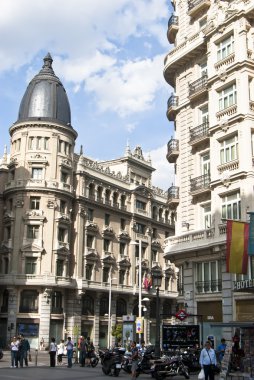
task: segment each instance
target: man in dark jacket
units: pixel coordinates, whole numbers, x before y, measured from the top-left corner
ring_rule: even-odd
[[[25,362],[25,365],[28,366],[28,355],[30,352],[30,345],[28,340],[26,339],[25,338],[23,334],[21,334],[20,337],[19,351],[20,359],[20,367],[23,367],[23,362]]]

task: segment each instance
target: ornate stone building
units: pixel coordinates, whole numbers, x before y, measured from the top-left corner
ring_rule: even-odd
[[[254,210],[253,186],[254,126],[254,8],[253,1],[173,0],[174,11],[169,20],[167,33],[169,42],[175,44],[165,58],[164,76],[169,85],[174,89],[168,101],[167,118],[174,123],[175,134],[168,144],[167,160],[177,168],[174,185],[168,190],[168,206],[177,213],[176,236],[166,239],[165,256],[179,267],[179,305],[187,308],[187,312],[200,317],[189,318],[187,322],[203,323],[203,339],[210,334],[214,335],[218,342],[223,335],[230,340],[235,328],[254,322],[253,283],[254,272],[253,258],[249,258],[249,268],[246,276],[226,273],[226,219],[249,220],[247,212]]]
[[[152,174],[154,170],[149,159],[144,158],[140,147],[136,147],[133,152],[127,147],[123,157],[109,161],[97,162],[83,155],[82,147],[79,154],[74,153],[77,132],[72,128],[69,102],[64,87],[52,69],[52,57],[48,54],[44,59],[44,65],[28,86],[20,105],[18,119],[10,128],[11,145],[9,156],[5,147],[0,166],[0,320],[1,337],[0,346],[5,344],[14,333],[25,332],[34,348],[43,336],[46,347],[50,337],[55,336],[57,340],[69,335],[76,337],[81,333],[91,337],[96,345],[107,346],[109,300],[111,300],[112,325],[122,322],[123,315],[138,315],[139,288],[138,276],[141,269],[142,280],[149,276],[154,268],[161,271],[163,279],[160,295],[164,317],[169,317],[177,295],[176,284],[177,272],[175,266],[163,258],[163,240],[174,233],[174,214],[169,212],[166,193],[152,186]],[[155,289],[147,290],[143,288],[141,293],[150,299],[146,304],[144,338],[153,342],[155,338]],[[129,244],[133,241],[139,242],[138,246]],[[141,252],[143,262],[138,261]]]

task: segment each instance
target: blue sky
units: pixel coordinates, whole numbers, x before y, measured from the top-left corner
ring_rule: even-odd
[[[122,157],[128,141],[132,150],[139,144],[146,159],[149,153],[156,171],[153,177],[153,184],[165,190],[171,186],[173,167],[166,162],[166,145],[173,134],[172,126],[166,118],[167,99],[172,91],[163,78],[163,59],[171,47],[166,37],[167,25],[171,12],[170,0],[10,0],[0,0],[1,11],[0,16],[0,33],[1,37],[0,52],[0,157],[5,144],[9,146],[9,128],[16,120],[21,99],[30,80],[41,69],[44,57],[49,51],[52,55],[54,71],[61,80],[67,92],[72,112],[72,126],[78,133],[75,152],[79,152],[81,144],[85,154],[93,159],[104,160]]]

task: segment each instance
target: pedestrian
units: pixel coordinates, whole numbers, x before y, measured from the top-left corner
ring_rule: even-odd
[[[19,354],[20,355],[19,359],[20,363],[20,367],[23,367],[23,362],[25,362],[25,366],[28,366],[28,356],[30,352],[30,346],[29,341],[25,338],[23,334],[20,334]]]
[[[80,358],[79,356],[80,364],[80,366],[83,367],[85,366],[86,356],[86,342],[84,337],[82,335],[80,338],[79,347]]]
[[[55,367],[56,365],[56,360],[57,346],[55,342],[55,338],[53,336],[51,339],[50,348],[49,346],[50,362],[50,367]]]
[[[71,339],[71,337],[68,337],[67,340],[66,345],[67,353],[67,357],[68,363],[67,367],[70,368],[72,367],[72,361],[73,353],[73,349],[74,345]]]
[[[11,346],[10,344],[11,350],[11,368],[17,368],[18,366],[18,358],[19,342],[15,336],[14,336],[11,341]]]
[[[226,342],[224,338],[222,338],[221,341],[222,342],[218,345],[217,350],[218,358],[218,362],[219,360],[220,364],[224,356],[226,348],[227,347]]]
[[[42,337],[40,341],[40,350],[44,350],[44,338]]]
[[[205,380],[214,380],[214,373],[213,366],[215,366],[217,365],[216,354],[214,349],[212,348],[211,343],[210,341],[206,341],[205,346],[201,351],[199,361],[202,369],[203,367],[205,375]]]
[[[132,362],[131,371],[131,377],[133,380],[136,379],[136,372],[138,365],[138,348],[135,341],[132,341],[131,346],[131,358]]]
[[[91,366],[91,359],[93,352],[95,348],[94,349],[93,343],[90,339],[90,337],[87,337],[86,344],[86,366],[89,367]]]
[[[62,358],[64,353],[64,349],[65,345],[64,344],[64,340],[61,340],[58,346],[57,355],[57,359],[58,365],[62,365],[63,364],[62,362]]]

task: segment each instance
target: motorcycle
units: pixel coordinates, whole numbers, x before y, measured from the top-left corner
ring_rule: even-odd
[[[136,377],[137,377],[141,374],[150,374],[151,372],[151,359],[153,359],[153,355],[154,347],[150,348],[147,348],[145,352],[141,355],[139,357],[138,365],[136,371]],[[130,373],[131,373],[131,368],[132,364],[131,357],[131,353],[126,353],[124,356],[122,364],[122,368],[125,372]]]
[[[109,375],[117,377],[119,374],[121,370],[122,366],[122,359],[125,352],[125,349],[119,348],[115,348],[115,349],[103,351],[104,350],[99,350],[99,354],[101,361],[102,367],[102,371],[105,375]]]
[[[165,359],[161,361],[156,361],[152,367],[151,368],[151,375],[157,380],[161,380],[167,377],[170,377],[177,376],[181,375],[185,377],[185,379],[190,379],[188,367],[184,365],[182,357],[179,355],[169,358]]]
[[[91,367],[94,367],[92,368],[96,367],[99,361],[99,356],[94,350],[91,355],[90,361]]]
[[[0,347],[0,361],[3,357],[3,351]]]

